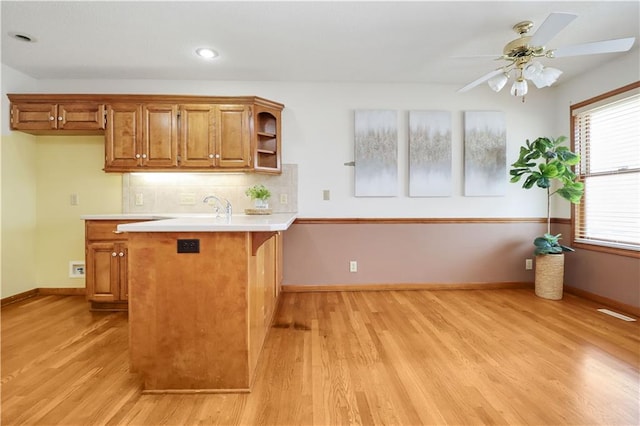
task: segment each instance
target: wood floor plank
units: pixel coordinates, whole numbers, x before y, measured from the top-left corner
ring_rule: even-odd
[[[640,425],[640,325],[597,313],[598,304],[568,294],[561,302],[538,299],[530,289],[504,289],[500,290],[284,293],[257,368],[253,391],[249,394],[141,394],[141,380],[129,370],[127,313],[92,313],[81,296],[40,295],[2,308],[1,425],[314,425],[523,424]]]

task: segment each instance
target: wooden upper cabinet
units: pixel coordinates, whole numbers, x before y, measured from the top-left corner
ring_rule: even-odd
[[[173,95],[100,95],[8,94],[11,105],[11,129],[35,134],[105,134],[105,172],[158,171],[256,171],[262,173],[281,173],[281,127],[280,123],[282,104],[256,97],[220,97]]]
[[[148,169],[169,169],[177,166],[177,106],[169,104],[124,104],[111,104],[107,106],[107,126],[105,134],[105,171],[132,171]]]
[[[249,168],[251,162],[250,153],[251,138],[250,129],[250,107],[243,105],[221,105],[217,107],[217,123],[216,166],[222,168],[232,168],[236,169]]]
[[[125,103],[123,104],[111,104],[107,106],[107,124],[105,132],[105,171],[117,171],[137,168],[141,161],[142,115],[142,105]]]
[[[179,140],[180,153],[179,164],[181,168],[210,168],[215,164],[216,146],[215,105],[197,104],[180,105],[180,142]]]
[[[255,110],[254,129],[255,133],[254,140],[253,170],[269,173],[281,173],[281,110],[279,109],[261,106],[256,106]]]
[[[180,106],[180,160],[179,164],[181,168],[207,168],[248,169],[250,165],[250,146],[251,142],[249,125],[250,107],[243,105],[207,105],[193,104]]]
[[[167,104],[147,104],[143,106],[143,143],[140,151],[141,157],[140,165],[144,167],[155,168],[170,168],[177,167],[178,151],[178,136],[177,117],[178,109],[177,105]]]
[[[102,132],[105,128],[105,108],[103,104],[95,103],[76,102],[63,104],[45,103],[12,103],[10,117],[11,129],[23,131],[34,134],[49,133],[56,130],[61,131],[85,133],[89,134]]]

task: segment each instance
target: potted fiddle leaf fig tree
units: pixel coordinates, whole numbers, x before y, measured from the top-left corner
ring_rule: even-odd
[[[555,235],[551,234],[550,200],[555,193],[573,204],[578,204],[584,193],[584,184],[578,181],[576,176],[571,167],[579,163],[581,157],[562,144],[567,140],[565,136],[555,138],[540,137],[532,142],[528,140],[520,149],[518,160],[511,165],[510,175],[512,184],[524,178],[522,187],[526,189],[537,187],[546,190],[547,214],[547,232],[534,240],[536,260],[535,275],[535,293],[540,297],[556,300],[562,299],[564,269],[564,252],[575,251],[571,248],[560,244],[561,234]]]

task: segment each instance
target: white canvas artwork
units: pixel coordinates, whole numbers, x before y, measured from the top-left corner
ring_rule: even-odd
[[[392,110],[356,110],[355,116],[355,196],[362,197],[374,197],[397,196],[398,178],[398,161],[397,112]]]
[[[439,197],[450,196],[452,192],[452,167],[451,140],[452,118],[451,113],[447,111],[409,111],[409,197]]]
[[[465,131],[464,142],[464,196],[504,196],[506,192],[507,177],[506,170],[506,129],[505,114],[497,111],[465,111],[464,116],[464,127]]]

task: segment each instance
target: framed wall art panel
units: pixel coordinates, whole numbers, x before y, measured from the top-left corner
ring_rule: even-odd
[[[504,196],[506,192],[507,177],[506,170],[506,128],[505,113],[496,111],[465,111],[464,116],[464,196]]]
[[[389,110],[355,110],[355,197],[384,197],[397,196],[398,178],[398,146],[397,111]]]
[[[409,111],[409,197],[427,197],[450,196],[452,191],[452,152],[451,141],[452,119],[451,113],[446,111]]]

